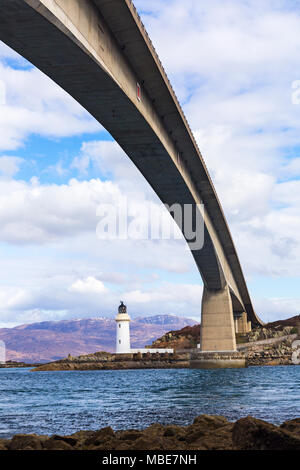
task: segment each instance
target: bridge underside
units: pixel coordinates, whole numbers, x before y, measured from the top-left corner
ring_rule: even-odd
[[[174,204],[204,204],[204,248],[191,251],[205,284],[202,306],[202,350],[235,350],[234,315],[245,313],[254,326],[261,323],[255,314],[232,239],[218,199],[200,153],[184,116],[152,45],[129,0],[0,0],[0,39],[22,55],[50,77],[73,97],[108,130],[141,172],[162,201],[170,206]],[[138,85],[142,95],[137,95]]]

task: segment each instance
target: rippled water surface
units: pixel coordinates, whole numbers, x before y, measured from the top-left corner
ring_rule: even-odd
[[[16,433],[67,434],[83,429],[97,429],[110,425],[115,429],[136,428],[144,427],[154,422],[167,423],[190,424],[198,414],[220,414],[231,420],[250,415],[277,423],[300,416],[300,366],[283,366],[281,367],[254,367],[236,370],[232,369],[207,371],[197,370],[148,370],[45,372],[32,372],[28,369],[0,369],[0,437],[9,437]]]

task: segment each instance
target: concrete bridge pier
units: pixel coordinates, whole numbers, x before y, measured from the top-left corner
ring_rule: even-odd
[[[214,368],[238,368],[245,367],[245,359],[241,354],[237,352],[232,301],[229,286],[227,285],[221,290],[210,290],[204,287],[202,302],[200,350],[192,354],[191,359],[191,368],[201,368],[205,369]]]
[[[201,327],[201,351],[236,351],[235,329],[234,326],[233,310],[231,296],[228,285],[223,290],[213,291],[204,287],[202,302]]]

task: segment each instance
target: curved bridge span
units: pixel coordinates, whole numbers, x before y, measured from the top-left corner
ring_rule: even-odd
[[[158,195],[162,202],[169,205],[204,204],[204,248],[191,251],[204,282],[204,292],[202,302],[202,323],[201,350],[206,351],[231,351],[236,349],[234,329],[234,318],[246,312],[248,320],[254,325],[262,324],[254,311],[233,241],[220,203],[200,152],[178,101],[156,53],[131,0],[0,0],[0,39],[36,66],[63,88],[106,128],[134,163]]]

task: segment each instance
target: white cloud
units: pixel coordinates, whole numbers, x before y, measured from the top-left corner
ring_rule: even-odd
[[[102,281],[98,280],[91,276],[90,276],[85,279],[82,280],[80,279],[76,281],[69,287],[69,291],[81,294],[102,294],[108,291],[107,290],[107,289]]]
[[[0,327],[7,326],[13,326],[17,324],[73,318],[88,318],[100,316],[115,317],[120,298],[127,302],[130,314],[133,318],[142,315],[165,314],[173,314],[200,319],[200,310],[202,287],[198,285],[163,283],[159,286],[155,285],[144,287],[140,283],[137,290],[125,290],[130,284],[121,286],[116,290],[109,289],[103,282],[93,276],[87,276],[86,278],[78,279],[70,284],[70,278],[65,279],[64,285],[57,279],[49,285],[40,283],[39,288],[33,286],[22,289],[10,286],[0,290],[0,298],[2,306]]]
[[[21,69],[17,70],[0,62],[0,79],[5,87],[5,94],[6,100],[5,105],[1,105],[0,122],[0,151],[13,150],[23,145],[27,137],[31,134],[38,134],[45,137],[68,137],[84,133],[92,133],[102,129],[100,125],[71,97],[51,80],[35,68]]]
[[[106,141],[98,140],[96,141],[83,142],[79,155],[74,158],[70,168],[76,168],[81,176],[87,175],[90,168],[100,171],[105,178],[113,179],[117,181],[120,188],[122,188],[123,192],[133,199],[139,200],[140,197],[158,201],[158,198],[145,179],[119,145],[114,141]]]
[[[137,291],[133,291],[126,293],[126,302],[132,304],[132,303],[139,304],[149,303],[151,300],[151,295],[148,293],[142,292],[139,290],[135,290]]]
[[[109,181],[94,180],[78,182],[75,178],[65,185],[48,184],[43,185],[34,179],[28,183],[23,181],[5,180],[1,182],[0,191],[0,240],[12,243],[43,243],[52,242],[64,237],[76,235],[83,232],[95,233],[97,224],[96,212],[97,206],[101,203],[116,203],[121,194],[116,184]]]
[[[11,287],[1,288],[0,293],[0,298],[1,306],[2,310],[13,310],[21,308],[24,308],[30,299],[30,294],[24,289],[18,289]]]
[[[167,308],[170,313],[179,313],[184,312],[184,309],[188,308],[189,312],[193,312],[193,315],[198,314],[200,318],[201,311],[200,307],[203,288],[201,285],[185,284],[187,285],[182,284],[178,285],[166,282],[163,283],[154,289],[142,290],[137,290],[126,292],[123,295],[124,300],[129,304],[134,307],[138,306],[148,310],[152,308],[156,310],[159,309],[159,305],[164,305],[164,308]],[[188,316],[191,314],[187,312],[186,315]]]
[[[17,174],[19,170],[21,165],[24,161],[24,160],[18,157],[8,156],[1,156],[0,159],[0,172],[1,176],[10,178]]]
[[[270,322],[275,321],[279,319],[284,319],[299,315],[300,307],[300,297],[272,298],[257,298],[256,302],[257,312],[263,312],[264,316],[264,322]]]

